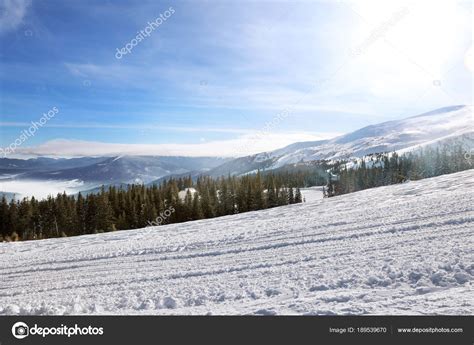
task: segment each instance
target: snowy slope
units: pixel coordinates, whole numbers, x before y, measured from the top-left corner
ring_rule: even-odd
[[[354,132],[329,140],[296,143],[277,150],[239,158],[224,164],[210,172],[215,176],[225,175],[229,173],[242,174],[257,169],[275,169],[290,164],[325,159],[329,160],[353,157],[362,157],[368,154],[392,151],[409,151],[422,146],[449,143],[461,144],[468,150],[474,147],[474,118],[472,106],[452,106],[400,120],[386,122],[365,127]]]
[[[449,138],[466,137],[466,140],[474,134],[473,106],[456,106],[439,109],[435,111],[401,120],[391,121],[366,127],[356,131],[314,146],[307,147],[294,151],[286,152],[281,156],[279,149],[274,153],[279,157],[273,168],[286,164],[319,159],[335,159],[349,157],[360,157],[371,153],[404,150],[426,144],[434,144],[439,141],[444,141]]]
[[[313,202],[219,218],[158,227],[62,239],[0,244],[0,314],[316,314],[471,314],[474,307],[473,291],[474,275],[474,169],[454,174],[397,185],[377,188]]]

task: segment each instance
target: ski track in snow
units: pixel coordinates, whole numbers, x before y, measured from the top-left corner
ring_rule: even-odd
[[[12,243],[0,243],[0,314],[249,314],[264,315],[287,314],[471,314],[473,310],[474,250],[474,169],[464,172],[396,185],[372,189],[327,199],[213,219],[150,228],[68,238]]]

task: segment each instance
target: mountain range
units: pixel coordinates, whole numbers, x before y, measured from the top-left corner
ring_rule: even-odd
[[[230,158],[208,157],[151,156],[119,156],[115,157],[107,157],[91,158],[87,157],[71,159],[38,158],[25,160],[0,158],[0,172],[3,176],[3,180],[13,179],[22,180],[80,180],[86,182],[104,183],[108,184],[117,183],[149,183],[165,176],[180,174],[186,174],[203,173],[226,162]]]
[[[329,140],[298,142],[277,150],[252,155],[235,159],[213,169],[208,173],[214,176],[229,174],[243,174],[260,169],[276,169],[291,164],[321,160],[329,160],[346,159],[354,157],[362,157],[369,154],[381,152],[402,151],[415,150],[426,145],[439,145],[445,142],[455,142],[461,144],[467,151],[474,147],[474,119],[472,106],[459,105],[439,109],[419,115],[400,120],[390,121],[368,126],[347,134]]]
[[[438,109],[430,112],[400,120],[390,121],[368,126],[347,134],[328,140],[298,142],[277,150],[236,158],[203,157],[149,156],[85,157],[69,159],[57,159],[42,157],[24,160],[4,158],[0,159],[0,191],[12,193],[16,191],[3,188],[8,181],[79,181],[92,188],[101,184],[156,183],[167,177],[189,175],[196,177],[202,174],[217,177],[224,175],[240,175],[262,170],[277,169],[296,164],[321,160],[334,160],[361,157],[372,153],[398,151],[403,152],[420,149],[420,147],[441,145],[445,143],[456,143],[461,145],[468,151],[474,148],[473,110],[472,106],[459,105]]]

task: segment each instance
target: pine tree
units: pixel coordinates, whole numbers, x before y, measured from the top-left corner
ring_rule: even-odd
[[[205,218],[212,218],[215,216],[214,211],[212,207],[209,191],[206,189],[201,196],[201,207],[204,219]]]
[[[261,176],[260,171],[258,171],[254,179],[253,188],[253,205],[252,209],[257,210],[264,209],[266,205],[265,203],[264,188],[261,178]]]
[[[32,212],[29,200],[25,198],[19,203],[18,210],[18,217],[17,224],[18,234],[21,239],[27,239],[32,237],[31,230],[29,227],[32,214]]]
[[[200,198],[198,193],[196,192],[194,195],[193,199],[192,212],[192,219],[197,220],[202,219],[203,217],[203,213],[201,207]]]
[[[299,187],[296,190],[294,201],[295,203],[299,203],[303,202],[302,197],[301,191]]]
[[[7,225],[6,225],[8,233],[11,235],[14,233],[17,234],[18,214],[18,208],[17,203],[13,198],[10,202],[9,207],[9,216],[7,220]]]
[[[290,204],[294,204],[295,202],[293,187],[290,187],[288,191],[288,203]]]
[[[77,197],[76,204],[76,212],[77,218],[76,216],[75,234],[79,235],[86,234],[86,207],[85,200],[80,192]]]
[[[96,199],[97,217],[97,223],[96,221],[97,230],[105,232],[111,231],[115,228],[114,221],[113,210],[108,198],[108,196],[104,189],[102,188],[101,192]]]
[[[278,206],[278,201],[275,183],[273,175],[270,175],[267,187],[267,203],[268,207],[274,207]]]
[[[91,234],[92,233],[97,233],[99,229],[98,218],[98,211],[97,198],[94,194],[90,194],[87,196],[86,203],[86,229],[87,233]]]
[[[289,197],[288,192],[286,188],[281,188],[279,194],[278,201],[279,199],[279,206],[284,205],[288,205],[289,201]]]
[[[247,186],[245,183],[246,180],[243,178],[241,178],[237,187],[236,203],[237,205],[237,212],[241,213],[249,210],[248,200],[247,195]]]
[[[31,239],[38,239],[42,238],[42,217],[40,213],[39,207],[39,203],[33,196],[31,199],[31,210],[32,214],[30,220],[30,227],[32,230],[32,235]]]
[[[193,196],[189,188],[188,188],[186,192],[184,203],[184,210],[183,219],[187,221],[193,219]]]
[[[119,213],[118,218],[117,216],[116,228],[120,230],[125,230],[130,228],[129,224],[128,226],[127,217],[125,211],[121,211],[123,212]]]
[[[0,233],[1,237],[5,239],[9,234],[10,236],[10,230],[8,226],[10,220],[9,211],[9,207],[5,196],[3,194],[1,199],[0,206]]]

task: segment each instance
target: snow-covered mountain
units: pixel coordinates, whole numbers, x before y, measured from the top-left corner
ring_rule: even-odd
[[[438,109],[430,112],[400,120],[391,121],[365,127],[356,131],[329,140],[295,143],[281,149],[249,156],[238,158],[214,169],[210,173],[214,176],[226,174],[240,174],[262,169],[275,169],[290,164],[325,159],[337,159],[353,157],[361,157],[371,153],[415,149],[421,146],[440,144],[444,142],[454,142],[462,144],[466,149],[474,148],[474,119],[472,106],[465,106],[461,105]]]
[[[0,162],[0,169],[5,175],[9,172],[16,172],[15,179],[28,180],[59,180],[63,181],[74,180],[79,180],[85,183],[102,183],[106,184],[117,183],[148,183],[164,176],[196,172],[204,172],[226,162],[229,159],[216,157],[190,157],[168,156],[119,156],[115,157],[87,158],[76,159],[72,161],[66,159],[58,160],[46,159],[49,164],[39,164],[37,160],[13,160],[5,159]],[[41,162],[46,158],[40,158]]]
[[[298,204],[216,218],[135,230],[35,241],[0,243],[2,290],[0,297],[0,314],[201,314],[254,314],[261,315],[284,314],[417,314],[473,314],[472,285],[474,281],[473,249],[474,203],[474,169],[454,174],[389,186]]]
[[[108,158],[106,157],[84,157],[67,159],[65,158],[59,158],[39,157],[37,158],[24,159],[6,158],[0,158],[0,175],[5,175],[20,174],[33,171],[49,171],[78,168],[102,162]]]
[[[88,193],[99,191],[101,185],[120,185],[132,183],[150,183],[166,176],[197,175],[204,173],[213,168],[226,162],[229,158],[209,157],[150,156],[118,156],[114,157],[63,159],[40,158],[24,160],[18,159],[0,159],[0,198],[3,194],[9,199],[15,195],[17,198],[30,197],[42,198],[64,192],[68,194],[74,194],[80,191]]]

